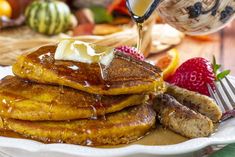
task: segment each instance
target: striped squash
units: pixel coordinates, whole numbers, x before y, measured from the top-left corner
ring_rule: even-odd
[[[49,35],[53,35],[58,34],[68,29],[71,23],[70,21],[71,13],[69,7],[63,2],[58,1],[54,0],[37,0],[39,1],[35,1],[28,6],[25,12],[26,22],[29,27],[38,32],[41,33]]]

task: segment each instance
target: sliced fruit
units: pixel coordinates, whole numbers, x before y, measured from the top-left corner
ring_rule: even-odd
[[[156,62],[156,66],[158,66],[163,72],[163,76],[164,80],[168,79],[173,73],[174,75],[174,73],[179,65],[179,53],[177,49],[172,49],[168,51],[166,55],[159,59],[157,63]]]
[[[193,39],[198,40],[204,42],[209,42],[215,40],[216,40],[213,36],[209,35],[203,35],[199,36],[189,36]]]
[[[12,14],[12,10],[11,6],[8,1],[4,0],[0,0],[0,16],[8,16],[6,17],[10,18]]]

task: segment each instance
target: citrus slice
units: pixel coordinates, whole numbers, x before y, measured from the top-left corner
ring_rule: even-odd
[[[177,68],[179,65],[179,51],[178,53],[177,49],[172,49],[168,51],[167,54],[160,58],[156,64],[156,66],[158,66],[163,72],[163,79],[165,80],[174,73]]]

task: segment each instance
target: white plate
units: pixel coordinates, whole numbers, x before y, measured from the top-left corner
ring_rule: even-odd
[[[179,144],[162,146],[154,146],[132,145],[120,148],[105,149],[99,148],[94,148],[76,145],[64,144],[45,144],[31,140],[19,139],[3,137],[0,137],[0,156],[4,156],[9,157],[9,156],[22,157],[112,157],[121,157],[130,156],[134,157],[155,156],[163,156],[179,155],[182,157],[183,154],[187,156],[189,155],[186,153],[194,152],[211,145],[235,143],[235,117],[221,124],[220,125],[216,133],[211,136],[207,138],[195,138]],[[11,74],[11,67],[7,67],[3,68],[0,67],[0,78],[5,76]]]

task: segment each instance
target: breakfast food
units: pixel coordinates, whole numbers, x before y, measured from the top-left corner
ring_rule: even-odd
[[[155,122],[155,113],[151,107],[147,105],[139,105],[141,106],[134,107],[112,114],[108,115],[103,118],[95,120],[88,119],[69,121],[56,122],[46,121],[37,122],[25,121],[10,119],[3,119],[3,123],[6,128],[14,131],[23,135],[23,136],[38,140],[43,142],[66,143],[85,145],[93,146],[102,145],[111,145],[124,144],[129,143],[136,140],[144,135],[154,126]]]
[[[187,89],[182,88],[172,85],[168,84],[166,93],[172,96],[174,96],[175,99],[185,106],[186,106],[192,110],[193,110],[202,114],[203,115],[207,116],[209,118],[214,122],[218,122],[221,119],[222,113],[220,109],[216,103],[213,99],[207,96],[199,94],[199,93],[187,90]]]
[[[158,113],[158,114],[160,118],[160,122],[165,126],[180,134],[190,138],[201,137],[209,136],[213,131],[213,124],[211,120],[207,117],[202,115],[201,114],[194,111],[179,103],[175,98],[171,96],[166,94],[162,94],[162,95],[157,96],[154,101],[154,107]]]
[[[0,85],[0,102],[3,102],[0,106],[0,116],[8,118],[18,119],[23,120],[38,121],[47,120],[69,120],[85,118],[90,118],[95,119],[108,113],[112,113],[123,109],[130,106],[143,104],[147,100],[147,96],[143,94],[135,95],[128,95],[106,96],[91,94],[76,90],[71,88],[60,86],[56,86],[41,84],[34,83],[30,81],[21,79],[13,76],[8,76],[3,78]]]
[[[152,134],[153,128],[157,133],[156,124],[157,112],[161,125],[183,136],[183,139],[209,136],[214,130],[214,126],[213,122],[218,122],[221,116],[221,112],[214,102],[209,98],[198,93],[189,91],[173,85],[166,84],[163,80],[162,72],[155,66],[145,62],[143,56],[139,55],[136,49],[124,46],[116,48],[111,48],[99,46],[71,39],[64,39],[58,45],[44,46],[31,53],[20,56],[17,61],[13,66],[13,73],[17,76],[8,76],[2,79],[0,83],[0,115],[1,119],[0,128],[6,131],[13,131],[23,137],[49,143],[66,143],[93,146],[127,144],[138,140]]]
[[[34,2],[30,4],[27,8],[25,12],[26,22],[29,27],[38,32],[41,33],[49,35],[54,35],[62,32],[67,30],[69,27],[71,23],[70,19],[71,17],[71,12],[69,8],[64,2],[58,1],[34,1]]]
[[[137,140],[149,132],[155,125],[156,114],[152,108],[148,103],[148,93],[152,92],[161,93],[165,92],[165,86],[159,69],[152,65],[134,58],[132,56],[113,49],[105,48],[78,41],[70,40],[62,40],[58,46],[48,46],[42,47],[34,52],[21,56],[13,67],[13,71],[17,76],[8,76],[3,79],[0,84],[0,115],[2,119],[2,128],[11,131],[18,133],[24,137],[34,139],[45,142],[60,142],[92,146],[126,144]]]
[[[176,85],[180,87],[185,88],[192,91],[198,92],[205,95],[209,96],[209,92],[207,86],[208,83],[211,87],[214,87],[215,76],[212,65],[209,61],[203,58],[197,57],[199,58],[193,58],[188,60],[181,65],[176,71],[173,75],[173,76],[168,79],[168,82],[172,84]]]
[[[163,79],[166,80],[175,72],[179,65],[180,60],[179,53],[177,49],[172,49],[168,51],[167,51],[166,55],[165,55],[159,59],[158,60],[156,64],[156,66],[160,68],[163,72]]]
[[[120,46],[116,48],[115,47],[115,51],[118,51],[123,53],[127,55],[129,55],[139,60],[144,61],[145,59],[144,55],[138,52],[137,48],[133,47],[125,46]]]
[[[22,55],[13,66],[13,73],[17,76],[23,78],[33,80],[42,83],[62,85],[70,87],[90,93],[105,95],[111,95],[130,94],[150,92],[150,91],[160,93],[164,92],[164,83],[161,76],[159,69],[145,62],[137,60],[130,56],[124,54],[120,52],[115,53],[114,57],[111,63],[107,66],[101,65],[97,63],[93,63],[89,64],[80,62],[70,61],[55,60],[54,57],[56,49],[56,46],[45,46],[40,48],[36,51],[32,53],[26,55]]]

